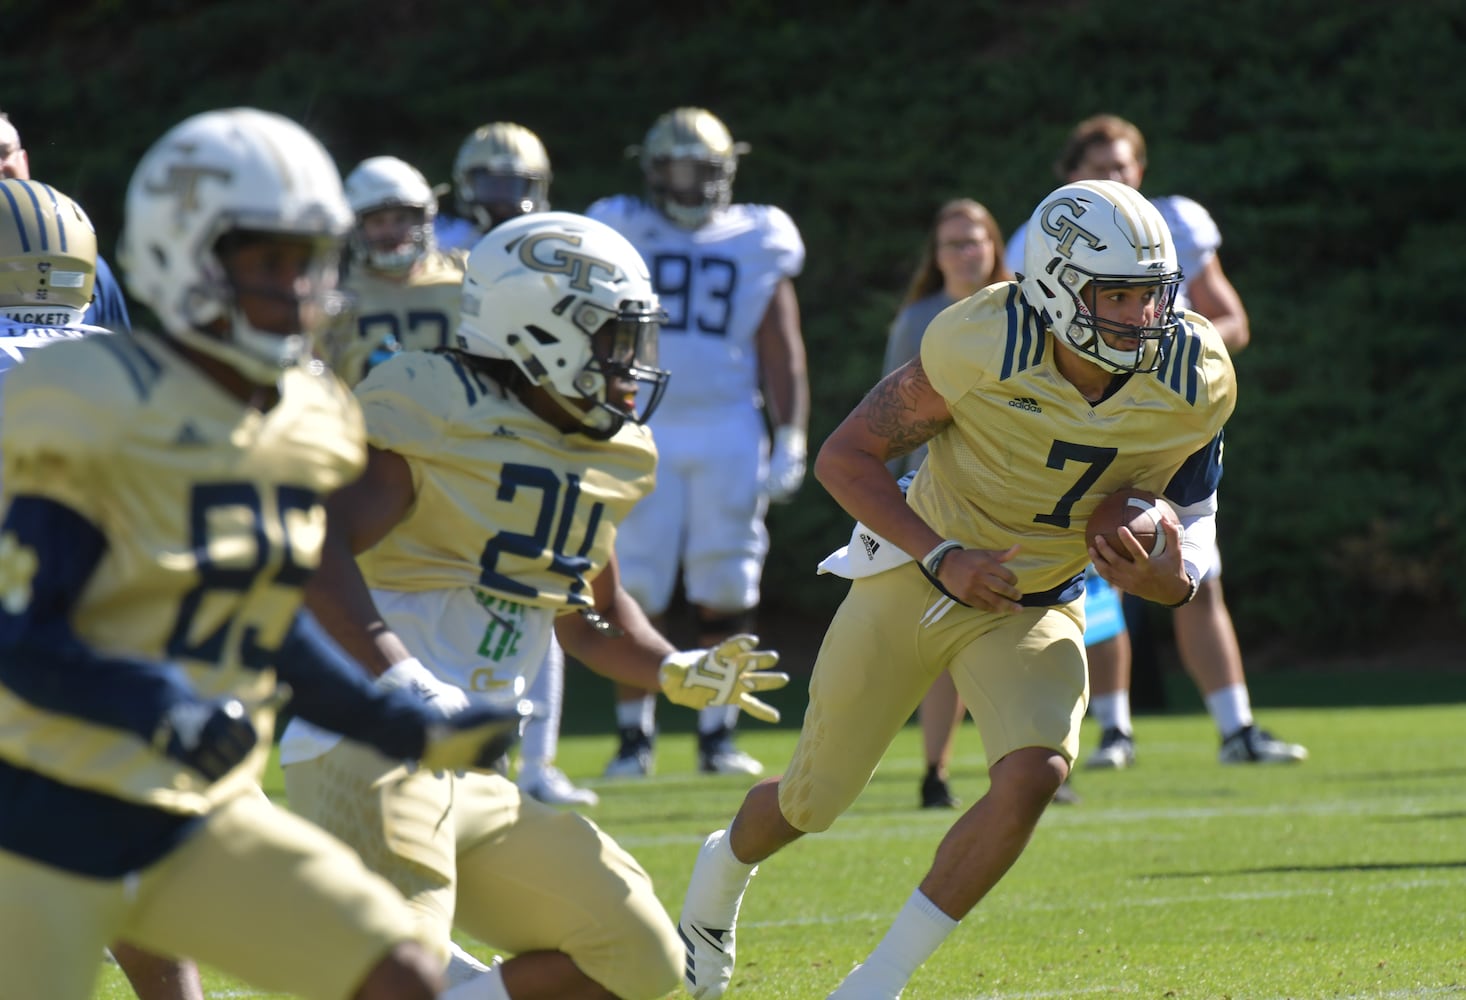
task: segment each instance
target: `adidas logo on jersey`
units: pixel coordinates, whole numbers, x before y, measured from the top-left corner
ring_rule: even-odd
[[[1036,400],[1030,397],[1017,397],[1009,401],[1009,406],[1030,412],[1039,413],[1043,412]]]
[[[495,430],[491,436],[499,438],[517,439],[518,435],[516,433],[500,424]]]
[[[867,558],[873,560],[877,551],[880,547],[880,542],[865,533],[861,533],[859,537],[865,550]]]
[[[185,422],[174,442],[175,446],[203,446],[209,443],[192,422]]]

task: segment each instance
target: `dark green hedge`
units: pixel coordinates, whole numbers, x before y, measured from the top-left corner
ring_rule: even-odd
[[[1071,124],[1102,109],[1136,120],[1151,141],[1150,193],[1185,192],[1210,207],[1226,235],[1222,259],[1250,310],[1255,344],[1237,360],[1243,397],[1229,431],[1223,523],[1229,595],[1244,641],[1355,649],[1396,642],[1409,631],[1459,620],[1466,598],[1457,568],[1466,563],[1466,363],[1453,307],[1462,261],[1466,7],[1450,0],[1324,4],[1313,0],[1233,0],[1226,4],[953,0],[795,5],[759,1],[639,5],[599,2],[362,3],[328,0],[287,9],[257,2],[89,2],[8,14],[11,50],[0,64],[0,102],[23,128],[36,173],[84,201],[111,245],[131,165],[153,139],[188,112],[240,103],[277,109],[313,127],[347,169],[364,155],[397,153],[444,180],[458,142],[476,123],[518,119],[544,137],[556,165],[555,204],[576,210],[604,192],[639,189],[637,170],[620,155],[661,111],[681,103],[710,105],[755,149],[738,176],[739,199],[780,203],[800,224],[811,253],[799,286],[814,377],[814,441],[827,433],[877,376],[884,334],[933,207],[950,196],[974,195],[1010,230],[1055,183],[1048,167]],[[812,482],[795,506],[776,509],[766,600],[821,616],[841,590],[810,576],[817,557],[846,537],[847,520]]]

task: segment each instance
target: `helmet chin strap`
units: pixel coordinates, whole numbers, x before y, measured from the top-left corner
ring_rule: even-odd
[[[579,431],[596,440],[606,440],[615,435],[624,423],[624,419],[618,420],[616,416],[603,406],[594,406],[589,410],[583,409],[570,399],[548,385],[541,385],[542,389],[560,408],[574,419]]]

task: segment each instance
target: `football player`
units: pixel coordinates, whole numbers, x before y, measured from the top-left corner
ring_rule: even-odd
[[[356,385],[370,368],[397,350],[430,350],[448,346],[461,292],[464,254],[437,250],[433,229],[437,200],[423,175],[409,163],[392,156],[375,156],[362,161],[345,178],[345,193],[355,218],[343,287],[349,306],[323,335],[322,356],[347,384]]]
[[[478,127],[465,138],[456,155],[453,167],[454,216],[440,216],[437,222],[437,238],[440,246],[449,249],[470,249],[488,231],[503,222],[521,215],[549,210],[549,187],[553,177],[549,158],[543,143],[535,133],[521,125],[509,122],[493,122]]]
[[[826,440],[815,463],[820,482],[880,545],[848,548],[831,567],[856,578],[827,632],[813,671],[804,727],[787,771],[752,788],[729,828],[710,834],[696,861],[679,923],[687,948],[686,986],[700,1000],[722,996],[732,978],[738,905],[757,864],[805,834],[826,830],[851,804],[937,674],[949,670],[983,737],[990,788],[947,832],[927,873],[874,951],[830,996],[841,999],[890,1000],[1017,859],[1074,761],[1088,694],[1081,599],[1086,562],[1122,589],[1169,606],[1189,601],[1205,571],[1220,465],[1222,428],[1234,405],[1234,371],[1218,333],[1202,316],[1171,309],[1181,275],[1166,225],[1154,207],[1125,185],[1099,180],[1060,187],[1036,207],[1023,280],[993,284],[939,314],[928,328],[918,357],[884,378]],[[1084,522],[1103,497],[1125,484],[1162,491],[1182,515],[1186,540],[1168,523],[1166,552],[1152,559],[1131,538],[1129,563],[1101,540],[1099,551],[1085,548]],[[883,464],[925,443],[930,451],[905,495]]]
[[[340,376],[354,386],[372,366],[398,350],[430,350],[449,346],[451,329],[458,313],[466,250],[440,251],[435,248],[436,197],[419,171],[399,158],[379,156],[363,161],[346,177],[345,190],[358,222],[351,242],[353,267],[344,282],[355,303],[328,335],[326,358]],[[509,206],[502,199],[486,201],[478,218],[489,227],[528,211],[546,209],[550,168],[537,138],[518,125],[496,124],[475,131],[460,154],[456,175],[461,196],[490,195],[511,188],[525,195]],[[525,726],[517,783],[529,794],[552,805],[594,806],[599,800],[594,790],[578,787],[554,765],[563,699],[564,653],[553,640],[527,697],[538,707],[533,719]]]
[[[1222,591],[1220,553],[1214,551],[1208,561],[1213,569],[1200,583],[1197,599],[1174,613],[1174,627],[1182,665],[1200,690],[1220,736],[1219,760],[1223,763],[1291,763],[1307,759],[1307,748],[1281,739],[1255,725],[1237,636]],[[1218,253],[1221,232],[1204,206],[1181,195],[1149,199],[1171,230],[1184,276],[1178,302],[1210,319],[1231,354],[1239,353],[1250,342],[1250,326],[1243,302],[1223,270]],[[1113,115],[1099,114],[1075,126],[1054,168],[1062,182],[1105,179],[1140,189],[1147,161],[1145,138],[1133,123]],[[1088,767],[1123,768],[1135,762],[1130,708],[1131,636],[1121,627],[1115,635],[1116,653],[1091,660],[1092,710],[1102,730],[1100,746],[1085,760]],[[1102,581],[1089,595],[1090,616],[1116,617],[1121,598]],[[1018,270],[1025,248],[1025,227],[1020,226],[1008,241],[1008,264]]]
[[[738,158],[750,148],[733,140],[725,124],[704,108],[680,107],[657,118],[636,152],[646,181],[646,197],[615,196],[596,202],[586,212],[627,236],[646,261],[668,318],[663,327],[662,352],[668,368],[677,373],[654,427],[660,458],[657,489],[623,524],[618,548],[626,587],[657,622],[664,620],[680,573],[700,644],[711,645],[753,626],[768,543],[765,521],[767,503],[791,500],[804,478],[809,403],[805,353],[793,280],[804,264],[804,247],[793,221],[777,206],[731,203]],[[624,686],[618,690],[617,720],[621,743],[605,774],[612,777],[642,777],[653,767],[654,700]],[[737,714],[711,707],[698,715],[699,769],[708,773],[759,774],[763,765],[736,747],[731,733]]]
[[[0,790],[0,960],[7,994],[87,1000],[104,944],[120,938],[159,954],[192,956],[265,988],[321,998],[433,997],[444,955],[442,943],[419,941],[401,897],[341,844],[268,802],[259,788],[276,707],[293,691],[292,709],[397,755],[437,767],[467,767],[501,754],[518,733],[520,709],[476,704],[450,717],[413,695],[368,685],[300,610],[302,586],[316,564],[324,529],[323,496],[360,473],[365,453],[360,409],[333,375],[301,364],[335,283],[336,261],[350,218],[336,169],[320,144],[293,121],[251,108],[197,114],[168,132],[144,154],[128,188],[121,256],[134,298],[153,312],[162,330],[65,340],[35,353],[6,377],[0,436],[4,467],[0,554]],[[69,266],[43,276],[49,292],[85,288],[89,275]]]
[[[0,282],[0,379],[32,350],[62,341],[111,331],[81,322],[94,309],[97,272],[96,238],[89,219],[77,203],[52,187],[25,179],[5,179],[0,184]],[[202,1000],[202,986],[194,963],[153,955],[119,941],[110,945],[110,952],[142,1000]],[[25,167],[24,149],[0,157],[0,163]],[[0,146],[7,142],[5,116],[0,112]]]
[[[98,253],[96,260],[96,269],[93,298],[84,318],[87,324],[115,331],[125,331],[131,326],[125,299],[105,258]],[[31,173],[27,150],[23,146],[18,131],[5,112],[0,110],[0,178],[30,179]]]
[[[710,649],[679,652],[654,628],[622,587],[613,545],[620,521],[652,489],[658,456],[644,422],[657,407],[668,377],[657,365],[657,333],[662,314],[642,260],[628,242],[607,227],[577,214],[554,212],[529,215],[497,226],[469,255],[456,351],[400,354],[374,370],[357,389],[367,420],[370,447],[366,475],[331,498],[322,570],[309,586],[309,605],[340,645],[370,670],[460,699],[464,692],[518,692],[542,661],[553,631],[569,652],[599,672],[692,707],[730,705],[774,722],[779,714],[752,694],[788,683],[752,635],[735,636]],[[445,996],[494,1000],[584,996],[650,1000],[674,987],[682,961],[676,930],[637,861],[588,820],[524,797],[501,775],[410,773],[394,760],[296,720],[287,727],[280,749],[291,807],[342,838],[407,895],[431,935],[446,941],[453,925],[514,957]]]
[[[1002,259],[1003,237],[996,221],[985,205],[965,197],[941,204],[927,233],[918,263],[898,312],[888,330],[882,372],[888,374],[918,355],[921,339],[931,320],[947,307],[997,281],[1013,279]],[[926,764],[919,800],[923,808],[955,808],[959,803],[947,784],[954,734],[965,713],[948,674],[939,675],[918,708]],[[926,455],[924,446],[887,464],[898,480],[914,473]]]

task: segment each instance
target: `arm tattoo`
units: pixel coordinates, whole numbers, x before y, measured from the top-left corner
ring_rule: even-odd
[[[930,419],[920,420],[914,419],[916,399],[919,393],[930,391],[930,384],[918,359],[897,370],[877,384],[869,393],[862,404],[866,426],[874,434],[886,441],[888,459],[907,454],[915,450],[943,429],[951,421]]]

